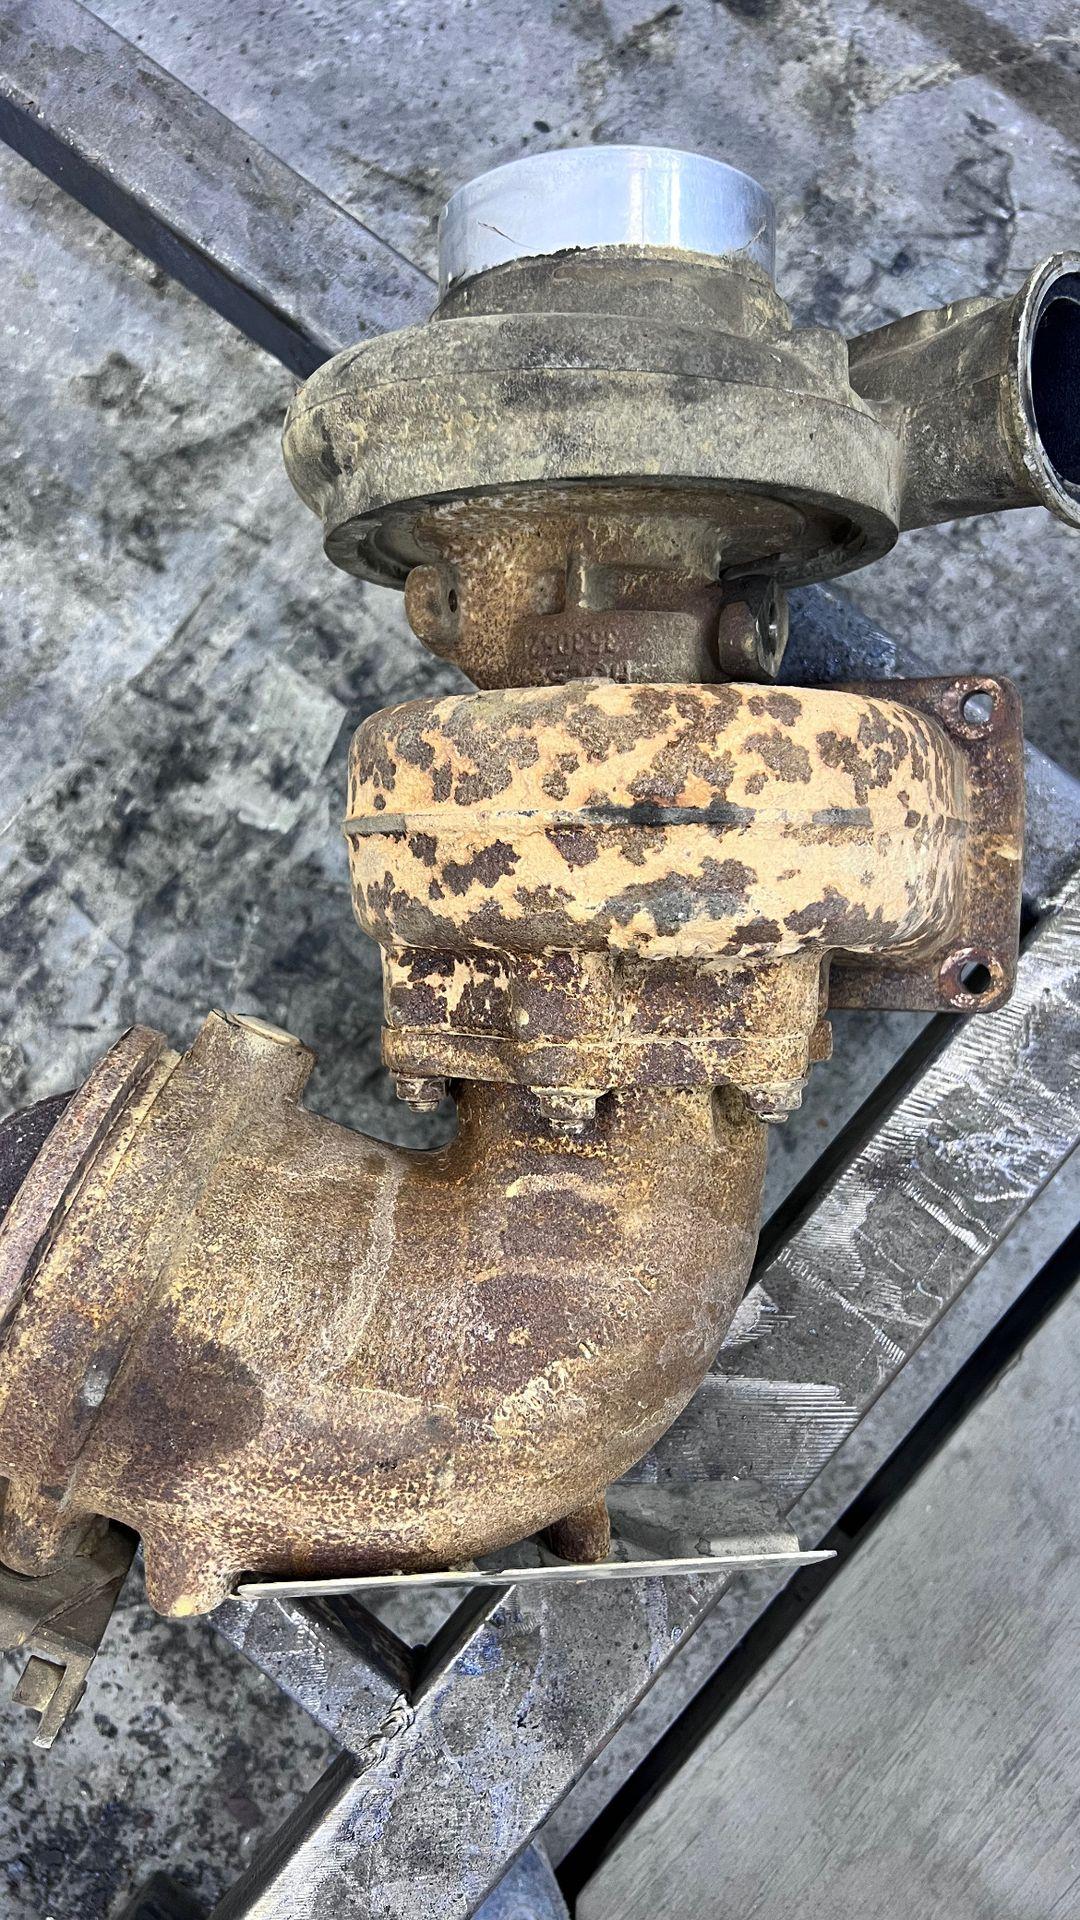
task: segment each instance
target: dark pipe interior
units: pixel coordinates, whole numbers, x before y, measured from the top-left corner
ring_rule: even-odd
[[[1032,341],[1030,369],[1031,400],[1036,426],[1047,456],[1061,479],[1071,486],[1080,487],[1080,274],[1073,274],[1057,282],[1036,323]]]

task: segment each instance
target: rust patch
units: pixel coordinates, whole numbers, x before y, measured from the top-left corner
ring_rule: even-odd
[[[512,874],[518,866],[520,855],[503,840],[496,840],[479,849],[470,859],[459,861],[449,860],[442,869],[444,879],[451,893],[459,897],[468,894],[473,887],[492,888],[498,880]]]
[[[589,865],[598,858],[600,851],[596,834],[585,827],[563,826],[546,828],[548,838],[571,869]]]
[[[780,779],[792,782],[808,783],[812,776],[812,765],[808,749],[799,742],[777,729],[768,734],[752,734],[747,736],[746,747],[760,757],[771,772],[775,773]]]

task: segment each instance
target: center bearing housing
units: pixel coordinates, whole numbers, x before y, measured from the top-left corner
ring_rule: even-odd
[[[312,1055],[293,1037],[244,1016],[212,1014],[185,1055],[138,1027],[116,1044],[62,1111],[24,1117],[7,1161],[24,1154],[0,1230],[0,1561],[39,1579],[94,1553],[105,1520],[140,1531],[153,1604],[178,1615],[213,1608],[245,1573],[306,1579],[453,1566],[542,1529],[569,1559],[605,1556],[604,1489],[644,1454],[695,1392],[737,1308],[752,1264],[765,1162],[765,1127],[796,1105],[811,1062],[827,1057],[831,1006],[994,1009],[1011,991],[1018,944],[1023,780],[1019,700],[1006,680],[983,674],[836,688],[778,688],[790,587],[868,564],[908,526],[1035,502],[1080,525],[1080,266],[1057,255],[1005,300],[975,299],[892,323],[849,343],[828,328],[795,329],[773,283],[773,207],[757,183],[712,159],[635,147],[551,153],[502,168],[455,194],[442,220],[442,298],[430,322],[344,352],[310,377],[289,408],[284,457],[297,490],[323,520],[329,557],[359,577],[402,588],[415,632],[481,690],[372,715],[355,736],[345,825],[356,915],[384,951],[386,1059],[404,1099],[432,1108],[448,1087],[459,1107],[457,1136],[434,1154],[391,1148],[303,1108]]]
[[[482,687],[532,685],[589,677],[680,682],[773,676],[786,636],[779,602],[757,635],[741,620],[720,620],[725,605],[795,582],[832,575],[880,556],[897,538],[901,462],[897,437],[850,386],[846,341],[824,328],[796,332],[773,284],[773,209],[760,187],[720,163],[639,148],[567,152],[505,167],[454,197],[442,222],[444,295],[431,324],[362,344],[317,371],[293,402],[285,434],[286,466],[303,499],[323,518],[329,558],[363,578],[405,587],[408,616],[419,636]],[[488,239],[504,218],[526,253],[490,261]],[[591,227],[608,238],[581,248],[570,239],[595,194],[601,199]],[[643,239],[616,239],[635,218]]]

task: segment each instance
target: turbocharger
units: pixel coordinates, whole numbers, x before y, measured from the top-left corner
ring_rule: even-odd
[[[796,329],[774,286],[773,205],[755,181],[705,157],[631,146],[554,152],[502,167],[455,193],[441,220],[441,300],[430,321],[343,352],[310,377],[290,406],[283,446],[292,483],[322,521],[330,560],[361,578],[402,589],[413,630],[481,690],[375,714],[354,738],[345,824],[356,916],[384,953],[386,1066],[416,1108],[457,1101],[457,1135],[439,1151],[399,1150],[308,1112],[301,1102],[313,1057],[300,1041],[247,1016],[212,1013],[186,1055],[139,1027],[121,1038],[62,1109],[21,1124],[21,1177],[0,1228],[0,1561],[38,1577],[91,1550],[104,1517],[141,1534],[151,1602],[172,1615],[211,1610],[245,1573],[298,1577],[447,1567],[545,1528],[581,1561],[606,1554],[605,1491],[670,1425],[704,1376],[746,1287],[756,1241],[768,1129],[796,1106],[812,1063],[828,1058],[830,1007],[993,1010],[1009,995],[1018,949],[1023,788],[1019,701],[1006,680],[981,675],[825,689],[775,686],[787,637],[787,589],[871,563],[908,527],[1035,502],[1080,525],[1080,261],[1055,256],[1007,300],[975,299],[900,320],[850,342],[827,328]]]

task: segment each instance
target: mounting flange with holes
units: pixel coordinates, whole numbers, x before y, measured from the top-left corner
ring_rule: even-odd
[[[1024,812],[1023,734],[1020,697],[1013,683],[1000,677],[968,676],[887,683],[892,697],[943,724],[964,759],[970,812],[964,892],[950,938],[906,965],[834,964],[829,983],[829,1008],[990,1011],[1008,999],[1015,983],[1020,921],[1019,875],[1023,854]],[[882,691],[881,683],[861,683],[851,691]]]

